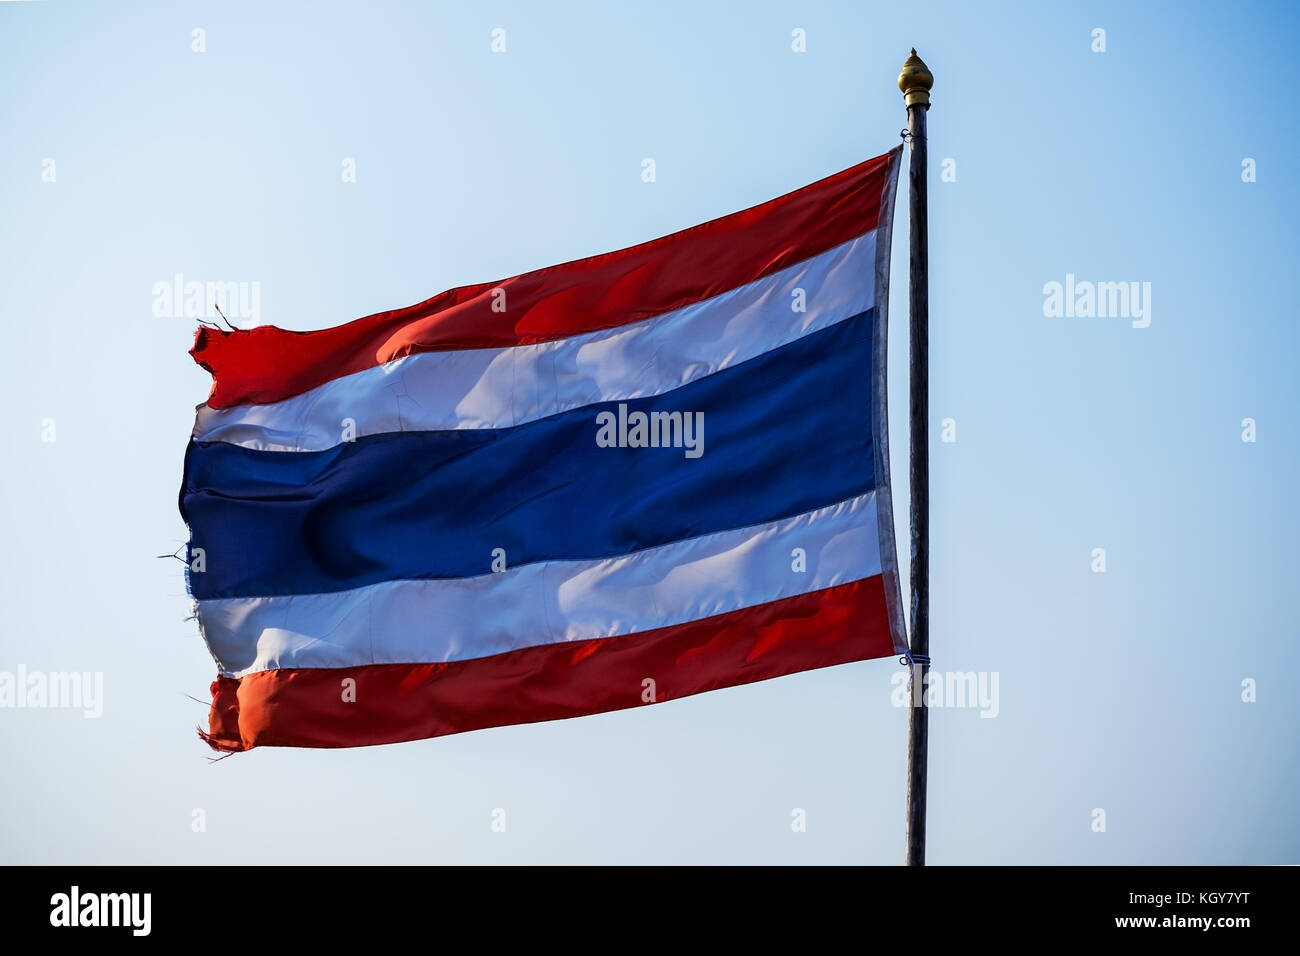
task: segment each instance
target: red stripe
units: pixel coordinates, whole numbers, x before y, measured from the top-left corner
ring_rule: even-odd
[[[240,751],[258,746],[349,747],[413,740],[497,726],[572,717],[645,705],[643,680],[654,679],[656,702],[821,667],[893,655],[882,577],[878,576],[685,624],[627,636],[539,646],[473,660],[432,664],[391,664],[332,669],[281,669],[258,672],[239,679],[220,677],[212,685],[211,732],[202,736],[217,750]],[[355,702],[344,701],[344,680],[355,679]]]
[[[901,150],[896,149],[770,202],[637,246],[528,273],[498,282],[456,288],[413,306],[366,317],[338,327],[310,332],[292,332],[269,326],[231,332],[201,327],[190,354],[215,376],[209,404],[216,407],[277,402],[338,378],[417,352],[501,347],[540,342],[632,323],[706,299],[812,257],[875,228],[890,166]],[[503,301],[505,311],[493,311],[493,303]],[[504,301],[493,292],[504,289]]]

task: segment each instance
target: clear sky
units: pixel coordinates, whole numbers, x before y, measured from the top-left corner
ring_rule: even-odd
[[[155,559],[186,540],[176,501],[186,440],[210,379],[187,356],[195,321],[155,314],[154,285],[174,278],[259,283],[261,322],[309,330],[418,301],[440,291],[637,243],[768,199],[895,146],[906,116],[894,78],[913,44],[936,74],[931,123],[932,648],[938,670],[998,674],[998,716],[952,707],[931,713],[931,863],[1300,863],[1297,670],[1297,315],[1297,9],[1293,4],[785,3],[112,3],[0,3],[0,333],[3,343],[0,670],[103,672],[103,712],[0,708],[0,862],[91,863],[419,862],[894,863],[902,861],[907,710],[891,704],[896,661],[863,662],[615,714],[352,751],[260,749],[215,763],[196,735],[215,668],[191,620],[179,562]],[[1150,283],[1149,320],[1045,316],[1045,283],[1076,280]],[[898,526],[906,529],[906,204],[901,202],[894,248],[893,451]],[[956,442],[938,441],[943,418],[955,420]],[[505,53],[491,52],[493,29],[505,29]]]

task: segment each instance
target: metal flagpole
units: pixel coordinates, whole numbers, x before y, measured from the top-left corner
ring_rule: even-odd
[[[925,865],[928,734],[928,712],[924,702],[929,670],[928,589],[928,238],[927,225],[926,120],[934,77],[913,48],[897,79],[907,107],[910,154],[909,173],[909,231],[910,253],[909,297],[910,367],[910,494],[911,666],[907,806],[907,866]]]

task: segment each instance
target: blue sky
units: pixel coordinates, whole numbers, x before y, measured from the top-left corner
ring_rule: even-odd
[[[466,285],[636,243],[767,199],[893,147],[907,118],[894,79],[912,45],[934,70],[931,148],[932,649],[938,669],[998,674],[998,717],[967,708],[932,712],[929,860],[935,863],[1300,863],[1296,589],[1297,331],[1295,296],[1297,13],[1291,4],[858,4],[854,3],[440,4],[0,3],[0,331],[4,369],[0,669],[103,672],[103,717],[72,710],[0,709],[0,750],[8,777],[0,803],[0,861],[63,863],[409,862],[901,862],[907,710],[891,705],[893,661],[864,662],[610,715],[345,752],[258,750],[211,765],[194,733],[215,668],[191,621],[179,562],[156,560],[186,538],[176,504],[184,446],[209,378],[188,359],[194,321],[154,315],[152,287],[173,277],[260,283],[260,321],[297,329],[326,327]],[[1151,323],[1044,316],[1043,286],[1077,279],[1151,283]],[[898,524],[906,528],[906,208],[900,203],[895,241],[891,389]],[[956,420],[957,441],[938,442],[941,419]],[[506,52],[490,51],[492,29],[505,29]],[[1093,548],[1106,549],[1106,573],[1092,572]],[[807,52],[791,51],[793,29],[806,30]],[[642,159],[656,160],[656,182],[641,181]],[[507,832],[490,830],[494,809],[507,811]],[[356,183],[341,182],[343,160],[356,160]],[[1242,419],[1256,420],[1256,442],[1242,442]],[[793,809],[806,811],[807,832],[791,831]]]

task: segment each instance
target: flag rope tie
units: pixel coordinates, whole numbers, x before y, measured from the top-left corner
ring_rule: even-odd
[[[920,664],[928,667],[931,663],[931,659],[929,655],[912,653],[909,649],[904,655],[899,657],[899,663],[911,666],[915,664]]]

